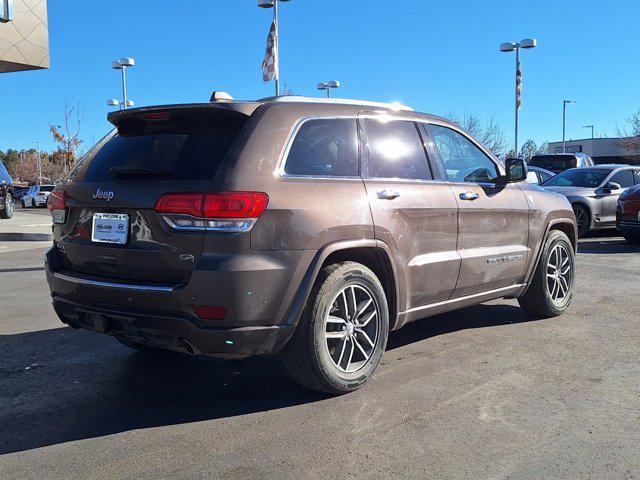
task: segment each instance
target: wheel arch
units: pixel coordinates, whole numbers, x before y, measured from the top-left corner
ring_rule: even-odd
[[[360,239],[335,242],[330,244],[319,250],[309,266],[295,297],[285,322],[290,325],[297,325],[305,306],[313,286],[321,269],[330,264],[349,260],[361,263],[371,269],[379,279],[385,291],[389,308],[389,326],[392,331],[397,324],[398,302],[398,295],[399,289],[397,272],[388,248],[384,243],[373,239]]]
[[[557,230],[561,231],[567,235],[573,247],[575,253],[577,253],[578,243],[578,236],[577,227],[574,219],[561,217],[550,220],[546,226],[545,231],[535,253],[535,261],[532,261],[527,272],[525,286],[516,296],[524,295],[533,277],[543,252],[543,246],[549,233],[553,230]]]
[[[591,229],[592,225],[592,220],[593,212],[591,206],[585,201],[581,199],[576,199],[578,200],[570,200],[570,201],[572,208],[575,206],[579,206],[587,210],[589,225],[589,229]]]

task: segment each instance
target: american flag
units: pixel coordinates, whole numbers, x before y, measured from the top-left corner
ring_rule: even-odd
[[[521,109],[522,100],[521,102],[522,88],[522,72],[520,63],[519,58],[517,63],[516,82],[516,103],[517,111]]]
[[[266,52],[262,64],[263,80],[266,82],[279,79],[278,51],[277,25],[275,15],[271,26],[267,40]]]

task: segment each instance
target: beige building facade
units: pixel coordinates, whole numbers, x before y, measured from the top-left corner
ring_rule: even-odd
[[[49,38],[46,0],[0,0],[0,73],[46,68],[50,68]]]

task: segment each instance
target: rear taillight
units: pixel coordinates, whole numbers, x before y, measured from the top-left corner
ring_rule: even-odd
[[[51,213],[52,217],[52,222],[55,224],[64,224],[66,220],[67,207],[66,206],[66,191],[62,190],[53,190],[49,196],[47,200],[48,207]]]
[[[155,210],[163,215],[164,220],[173,228],[180,230],[237,231],[248,231],[262,214],[268,205],[268,196],[261,192],[224,192],[211,194],[197,193],[175,193],[163,195],[156,204]]]

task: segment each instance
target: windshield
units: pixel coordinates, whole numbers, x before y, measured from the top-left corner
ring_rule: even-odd
[[[555,176],[544,182],[543,186],[572,187],[597,188],[611,172],[613,170],[601,169],[578,168],[565,171]]]

